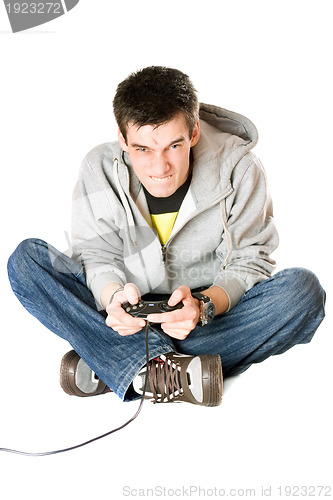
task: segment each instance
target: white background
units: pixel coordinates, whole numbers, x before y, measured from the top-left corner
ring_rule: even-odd
[[[6,270],[7,258],[23,238],[40,237],[64,251],[67,247],[65,232],[70,230],[71,194],[82,158],[94,145],[117,138],[111,102],[118,82],[134,70],[153,64],[176,67],[189,74],[198,90],[200,99],[246,115],[258,126],[260,138],[257,150],[268,174],[281,241],[275,256],[279,269],[298,265],[314,270],[328,293],[327,316],[312,342],[271,359],[226,383],[223,405],[217,408],[203,408],[192,405],[154,405],[146,403],[139,418],[123,431],[80,450],[47,458],[30,458],[0,453],[1,494],[4,500],[59,498],[101,499],[122,498],[127,491],[138,497],[140,488],[166,487],[154,492],[177,497],[181,487],[202,487],[192,498],[212,497],[221,488],[253,488],[261,498],[263,489],[278,498],[277,486],[332,485],[332,321],[330,317],[331,267],[332,167],[332,10],[330,1],[197,1],[193,0],[139,1],[82,0],[71,12],[52,22],[25,32],[12,35],[4,6],[0,4],[1,236],[0,257],[1,289],[0,384],[1,391],[0,446],[39,452],[69,446],[119,426],[135,412],[138,403],[123,404],[113,395],[84,399],[66,396],[60,388],[58,378],[60,359],[70,346],[49,332],[24,310],[10,290]]]

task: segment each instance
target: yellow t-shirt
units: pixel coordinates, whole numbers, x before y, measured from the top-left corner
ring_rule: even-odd
[[[151,214],[151,218],[153,226],[156,230],[159,236],[160,241],[164,245],[168,240],[170,236],[176,219],[179,212],[171,212],[169,213],[155,214]]]

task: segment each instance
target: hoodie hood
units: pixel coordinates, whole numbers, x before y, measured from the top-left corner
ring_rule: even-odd
[[[223,133],[227,133],[241,138],[245,141],[252,144],[252,148],[257,143],[258,139],[258,133],[256,127],[249,119],[242,115],[216,106],[201,103],[200,108],[200,119],[203,120],[218,131]]]
[[[197,144],[193,149],[194,164],[193,165],[193,179],[192,186],[199,208],[205,203],[205,199],[208,194],[210,199],[220,197],[231,188],[230,180],[232,176],[232,172],[237,164],[256,144],[258,140],[258,135],[257,130],[253,123],[245,117],[239,114],[211,105],[201,104],[200,111],[200,138]],[[208,186],[203,191],[203,185]]]

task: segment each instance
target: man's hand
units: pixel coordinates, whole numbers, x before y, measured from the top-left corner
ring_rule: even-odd
[[[173,292],[168,301],[169,306],[174,306],[180,302],[184,304],[183,308],[173,311],[164,313],[152,314],[148,315],[147,320],[152,322],[161,323],[161,327],[166,334],[179,340],[184,340],[195,327],[199,319],[200,312],[199,301],[193,297],[192,297],[190,288],[184,285],[182,285]]]
[[[132,283],[127,283],[123,290],[115,293],[112,302],[105,308],[108,315],[106,319],[106,324],[122,336],[131,335],[141,330],[146,324],[144,319],[133,317],[127,313],[125,311],[122,307],[122,303],[128,302],[133,305],[138,303],[141,295],[137,286]]]

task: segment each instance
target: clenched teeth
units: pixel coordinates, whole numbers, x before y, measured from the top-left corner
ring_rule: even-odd
[[[151,176],[151,179],[158,182],[163,182],[168,180],[169,178],[170,180],[171,175],[166,177],[160,178]]]

